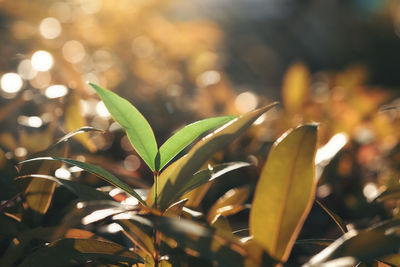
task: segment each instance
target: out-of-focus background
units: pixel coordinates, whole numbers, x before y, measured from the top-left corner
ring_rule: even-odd
[[[149,121],[160,144],[176,130],[188,123],[211,116],[241,114],[276,100],[282,104],[263,118],[240,140],[215,157],[215,161],[248,160],[257,166],[249,170],[236,172],[234,177],[215,182],[209,189],[202,203],[191,203],[197,210],[206,209],[229,188],[243,184],[255,185],[259,171],[273,141],[286,130],[302,123],[320,122],[320,146],[326,148],[316,155],[320,168],[326,167],[320,177],[317,197],[346,220],[364,226],[378,217],[382,218],[398,211],[396,203],[389,207],[370,203],[382,188],[398,184],[400,161],[399,137],[400,37],[400,1],[358,0],[242,0],[217,1],[203,0],[180,1],[176,0],[69,0],[61,1],[39,0],[0,0],[0,200],[12,198],[17,191],[14,164],[44,150],[65,134],[84,126],[91,126],[108,132],[83,134],[68,143],[68,148],[59,153],[100,165],[137,187],[151,186],[151,173],[132,149],[122,130],[111,118],[99,98],[85,82],[90,81],[116,92],[133,103]],[[338,234],[326,215],[318,207],[314,207],[302,233],[307,238],[325,237],[336,238]],[[85,179],[89,183],[101,183],[96,178],[62,165],[51,173],[60,178]],[[246,216],[246,210],[237,216]]]

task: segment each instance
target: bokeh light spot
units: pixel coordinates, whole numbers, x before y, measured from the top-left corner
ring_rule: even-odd
[[[41,50],[40,50],[38,51],[37,51],[33,54],[31,59],[31,63],[34,69],[38,71],[48,71],[53,65],[54,61],[52,56],[49,52]]]
[[[46,39],[54,39],[58,37],[61,33],[62,29],[60,22],[55,18],[51,17],[49,17],[42,20],[39,26],[39,31],[42,37]]]
[[[53,85],[51,86],[50,86],[46,89],[45,94],[46,97],[51,99],[56,98],[58,98],[64,96],[68,93],[68,89],[66,86],[62,85]]]
[[[16,73],[7,73],[3,75],[2,75],[0,83],[1,85],[2,90],[7,93],[15,93],[19,91],[22,88],[23,82],[20,76]]]
[[[245,113],[255,109],[256,108],[258,104],[258,100],[256,95],[253,93],[248,91],[238,95],[235,100],[235,106],[238,111],[242,113]]]
[[[32,66],[31,61],[32,60],[26,59],[20,62],[17,69],[18,74],[24,79],[27,80],[33,79],[36,76],[37,72]]]
[[[71,178],[71,174],[69,170],[68,169],[64,167],[62,167],[58,168],[55,172],[55,176],[58,178],[65,179],[69,179]]]
[[[110,114],[103,101],[101,101],[97,103],[96,107],[96,111],[98,115],[105,118],[109,118],[110,116]]]
[[[85,56],[85,49],[83,45],[78,41],[74,40],[70,40],[65,43],[62,49],[62,53],[65,59],[66,60],[71,63],[77,63],[81,61]]]

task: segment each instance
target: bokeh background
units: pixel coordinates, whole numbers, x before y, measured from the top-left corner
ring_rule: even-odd
[[[65,134],[84,126],[90,126],[107,131],[81,134],[58,150],[47,152],[75,157],[103,166],[136,187],[146,188],[152,184],[152,174],[132,149],[121,128],[110,117],[102,102],[86,82],[90,81],[114,91],[131,101],[149,121],[160,144],[176,130],[186,124],[203,118],[220,115],[241,114],[276,100],[281,101],[281,105],[256,122],[255,126],[230,147],[215,156],[213,161],[246,160],[255,164],[253,168],[236,172],[229,177],[215,182],[193,197],[190,204],[194,209],[205,210],[230,188],[248,184],[253,191],[260,170],[273,141],[288,129],[303,123],[320,122],[320,151],[317,158],[320,177],[317,198],[354,227],[366,227],[374,221],[398,214],[397,202],[376,203],[372,201],[382,189],[398,186],[400,161],[399,139],[400,35],[400,1],[358,0],[269,0],[227,1],[193,0],[189,1],[167,0],[69,0],[61,1],[39,0],[0,0],[0,200],[6,200],[18,194],[19,186],[13,179],[17,174],[14,165],[43,151]],[[307,238],[328,237],[337,238],[340,234],[328,216],[315,205],[300,236]],[[46,172],[61,178],[81,180],[94,185],[102,185],[101,180],[63,165],[55,168],[30,167],[31,172]],[[247,208],[229,218],[237,231],[248,214]],[[52,205],[59,205],[70,196],[64,192]]]

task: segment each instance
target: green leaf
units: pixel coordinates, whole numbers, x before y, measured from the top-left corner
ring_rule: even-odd
[[[314,161],[316,149],[317,135],[317,125],[304,125],[286,133],[279,138],[272,147],[267,160],[264,166],[259,180],[256,189],[250,214],[250,231],[256,241],[273,257],[280,261],[285,262],[288,256],[313,202],[315,193],[315,165]]]
[[[95,165],[71,159],[66,158],[52,157],[39,157],[41,158],[36,158],[23,161],[18,164],[23,164],[28,162],[40,160],[52,160],[59,161],[79,167],[85,170],[90,172],[108,182],[115,186],[120,188],[137,199],[142,204],[147,207],[147,203],[141,198],[139,194],[135,191],[128,185],[107,171]]]
[[[148,226],[152,227],[160,232],[167,237],[175,240],[180,248],[186,249],[188,248],[198,253],[199,257],[208,260],[217,262],[217,266],[243,266],[244,259],[246,258],[242,255],[246,253],[239,240],[229,233],[229,235],[224,235],[224,232],[218,232],[214,229],[205,227],[203,225],[187,220],[179,218],[174,218],[155,216],[151,216],[147,218],[143,216],[132,215],[131,219]]]
[[[211,166],[207,169],[201,170],[195,173],[189,181],[182,187],[180,191],[174,192],[170,197],[170,201],[172,202],[178,199],[188,192],[206,183],[222,176],[227,173],[237,169],[250,166],[252,164],[245,162],[231,162],[227,163],[219,164]],[[159,177],[158,192],[161,193],[168,180],[168,176],[171,174],[175,167],[179,166],[179,160],[168,166],[168,167]]]
[[[150,168],[153,172],[155,169],[155,161],[158,151],[157,143],[152,129],[148,122],[140,112],[130,103],[125,99],[110,91],[91,83],[90,84],[96,91],[103,101],[108,110],[114,119],[124,128],[133,147]]]
[[[188,145],[205,132],[213,129],[235,118],[235,116],[224,116],[220,117],[210,118],[198,121],[188,125],[178,131],[173,135],[161,146],[159,150],[160,160],[158,170],[160,170],[171,160]]]
[[[20,176],[15,178],[17,180],[21,179],[30,178],[49,180],[57,183],[64,186],[68,189],[73,193],[83,200],[87,201],[92,200],[113,200],[113,198],[107,194],[103,192],[99,191],[92,187],[86,185],[80,182],[73,181],[54,177],[54,176],[45,175],[37,174],[31,174],[29,175]]]
[[[317,200],[314,201],[328,214],[340,229],[342,232],[343,233],[349,232],[348,231],[348,229],[346,225],[342,219],[336,214],[323,205],[322,203]]]
[[[383,231],[371,230],[369,231],[365,231],[358,233],[355,231],[350,231],[334,242],[329,246],[313,257],[303,267],[330,266],[339,266],[333,264],[347,259],[348,263],[352,259],[353,262],[351,266],[356,265],[357,262],[370,262],[377,258],[395,254],[400,247],[400,237],[393,235],[385,235]]]
[[[180,192],[190,181],[194,173],[216,152],[224,148],[253,124],[254,121],[277,104],[276,102],[270,105],[250,112],[230,121],[217,129],[212,133],[208,135],[194,145],[192,149],[187,153],[186,157],[181,160],[179,164],[167,178],[163,189],[159,196],[159,203],[162,210],[168,207],[171,202],[175,200],[170,197],[174,196],[175,192]]]
[[[141,257],[125,248],[115,243],[108,242],[91,239],[61,239],[61,240],[51,243],[45,247],[39,249],[30,255],[26,257],[19,267],[44,266],[42,267],[58,266],[62,264],[66,266],[73,266],[97,260],[101,262],[116,263],[128,263],[130,265],[143,262]]]

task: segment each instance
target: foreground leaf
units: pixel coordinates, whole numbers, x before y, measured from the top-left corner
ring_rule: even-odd
[[[171,199],[175,192],[180,192],[190,181],[193,174],[215,153],[225,147],[252,125],[254,121],[277,104],[276,102],[270,105],[250,112],[230,121],[202,139],[188,152],[186,156],[174,170],[165,182],[165,186],[160,194],[159,199],[160,208],[163,209],[167,208],[174,199]]]
[[[319,201],[317,200],[314,201],[328,214],[340,229],[342,232],[343,233],[349,232],[348,231],[348,229],[346,225],[342,219],[336,214],[330,210]]]
[[[73,181],[54,177],[54,176],[45,175],[37,174],[32,174],[16,177],[15,179],[33,178],[38,179],[49,180],[57,183],[64,186],[68,189],[73,193],[83,200],[87,201],[94,200],[113,200],[113,198],[107,194],[103,192],[99,191],[92,187],[86,185],[80,182]]]
[[[213,129],[235,118],[235,116],[225,116],[221,117],[210,118],[206,119],[195,122],[186,126],[177,132],[172,136],[160,147],[159,152],[159,166],[155,169],[160,170],[171,160],[188,145],[205,132]]]
[[[226,192],[223,196],[219,198],[209,210],[207,217],[207,222],[212,222],[218,215],[226,216],[234,214],[244,208],[243,204],[247,199],[250,193],[250,190],[248,186],[243,186],[239,188],[233,188]]]
[[[351,231],[347,233],[316,255],[310,259],[310,261],[304,265],[304,267],[323,266],[339,266],[333,264],[336,264],[340,261],[347,261],[350,263],[355,264],[360,261],[367,262],[373,261],[374,259],[395,253],[400,247],[400,237],[392,235],[385,235],[383,231],[371,230],[369,231],[365,231],[358,233],[355,231]]]
[[[262,171],[256,190],[254,197],[250,215],[250,231],[256,241],[276,259],[285,262],[288,256],[307,215],[311,207],[315,192],[315,180],[314,161],[316,148],[317,134],[317,125],[305,125],[286,133],[276,141],[271,150]]]
[[[219,164],[211,166],[207,169],[201,170],[195,173],[187,183],[182,187],[180,191],[174,192],[170,196],[171,202],[172,202],[178,199],[188,192],[206,183],[222,176],[227,173],[237,169],[250,166],[252,164],[245,162],[231,162],[227,163]],[[158,194],[162,193],[164,186],[165,186],[169,176],[175,168],[179,166],[180,159],[168,167],[159,177]]]
[[[152,129],[148,122],[140,112],[129,102],[125,99],[112,92],[94,84],[90,83],[90,84],[96,91],[103,101],[113,118],[124,128],[133,147],[150,168],[153,172],[155,169],[155,161],[158,150],[157,143]]]
[[[61,240],[51,243],[47,246],[39,249],[25,258],[25,260],[18,267],[44,266],[42,267],[51,266],[59,266],[61,262],[65,266],[77,265],[98,260],[102,262],[115,263],[128,263],[130,265],[143,262],[143,260],[140,256],[117,244],[93,239],[61,239]]]
[[[29,206],[32,210],[41,214],[45,214],[50,206],[50,205],[55,188],[55,183],[51,181],[39,179],[33,179],[30,183],[27,189],[26,194],[26,200]]]
[[[147,203],[142,199],[138,193],[134,191],[131,187],[107,171],[95,165],[90,164],[72,159],[55,157],[42,157],[26,160],[19,163],[21,164],[33,161],[44,160],[48,160],[59,161],[79,167],[94,174],[99,177],[108,182],[120,188],[137,199],[142,204],[147,207]]]

